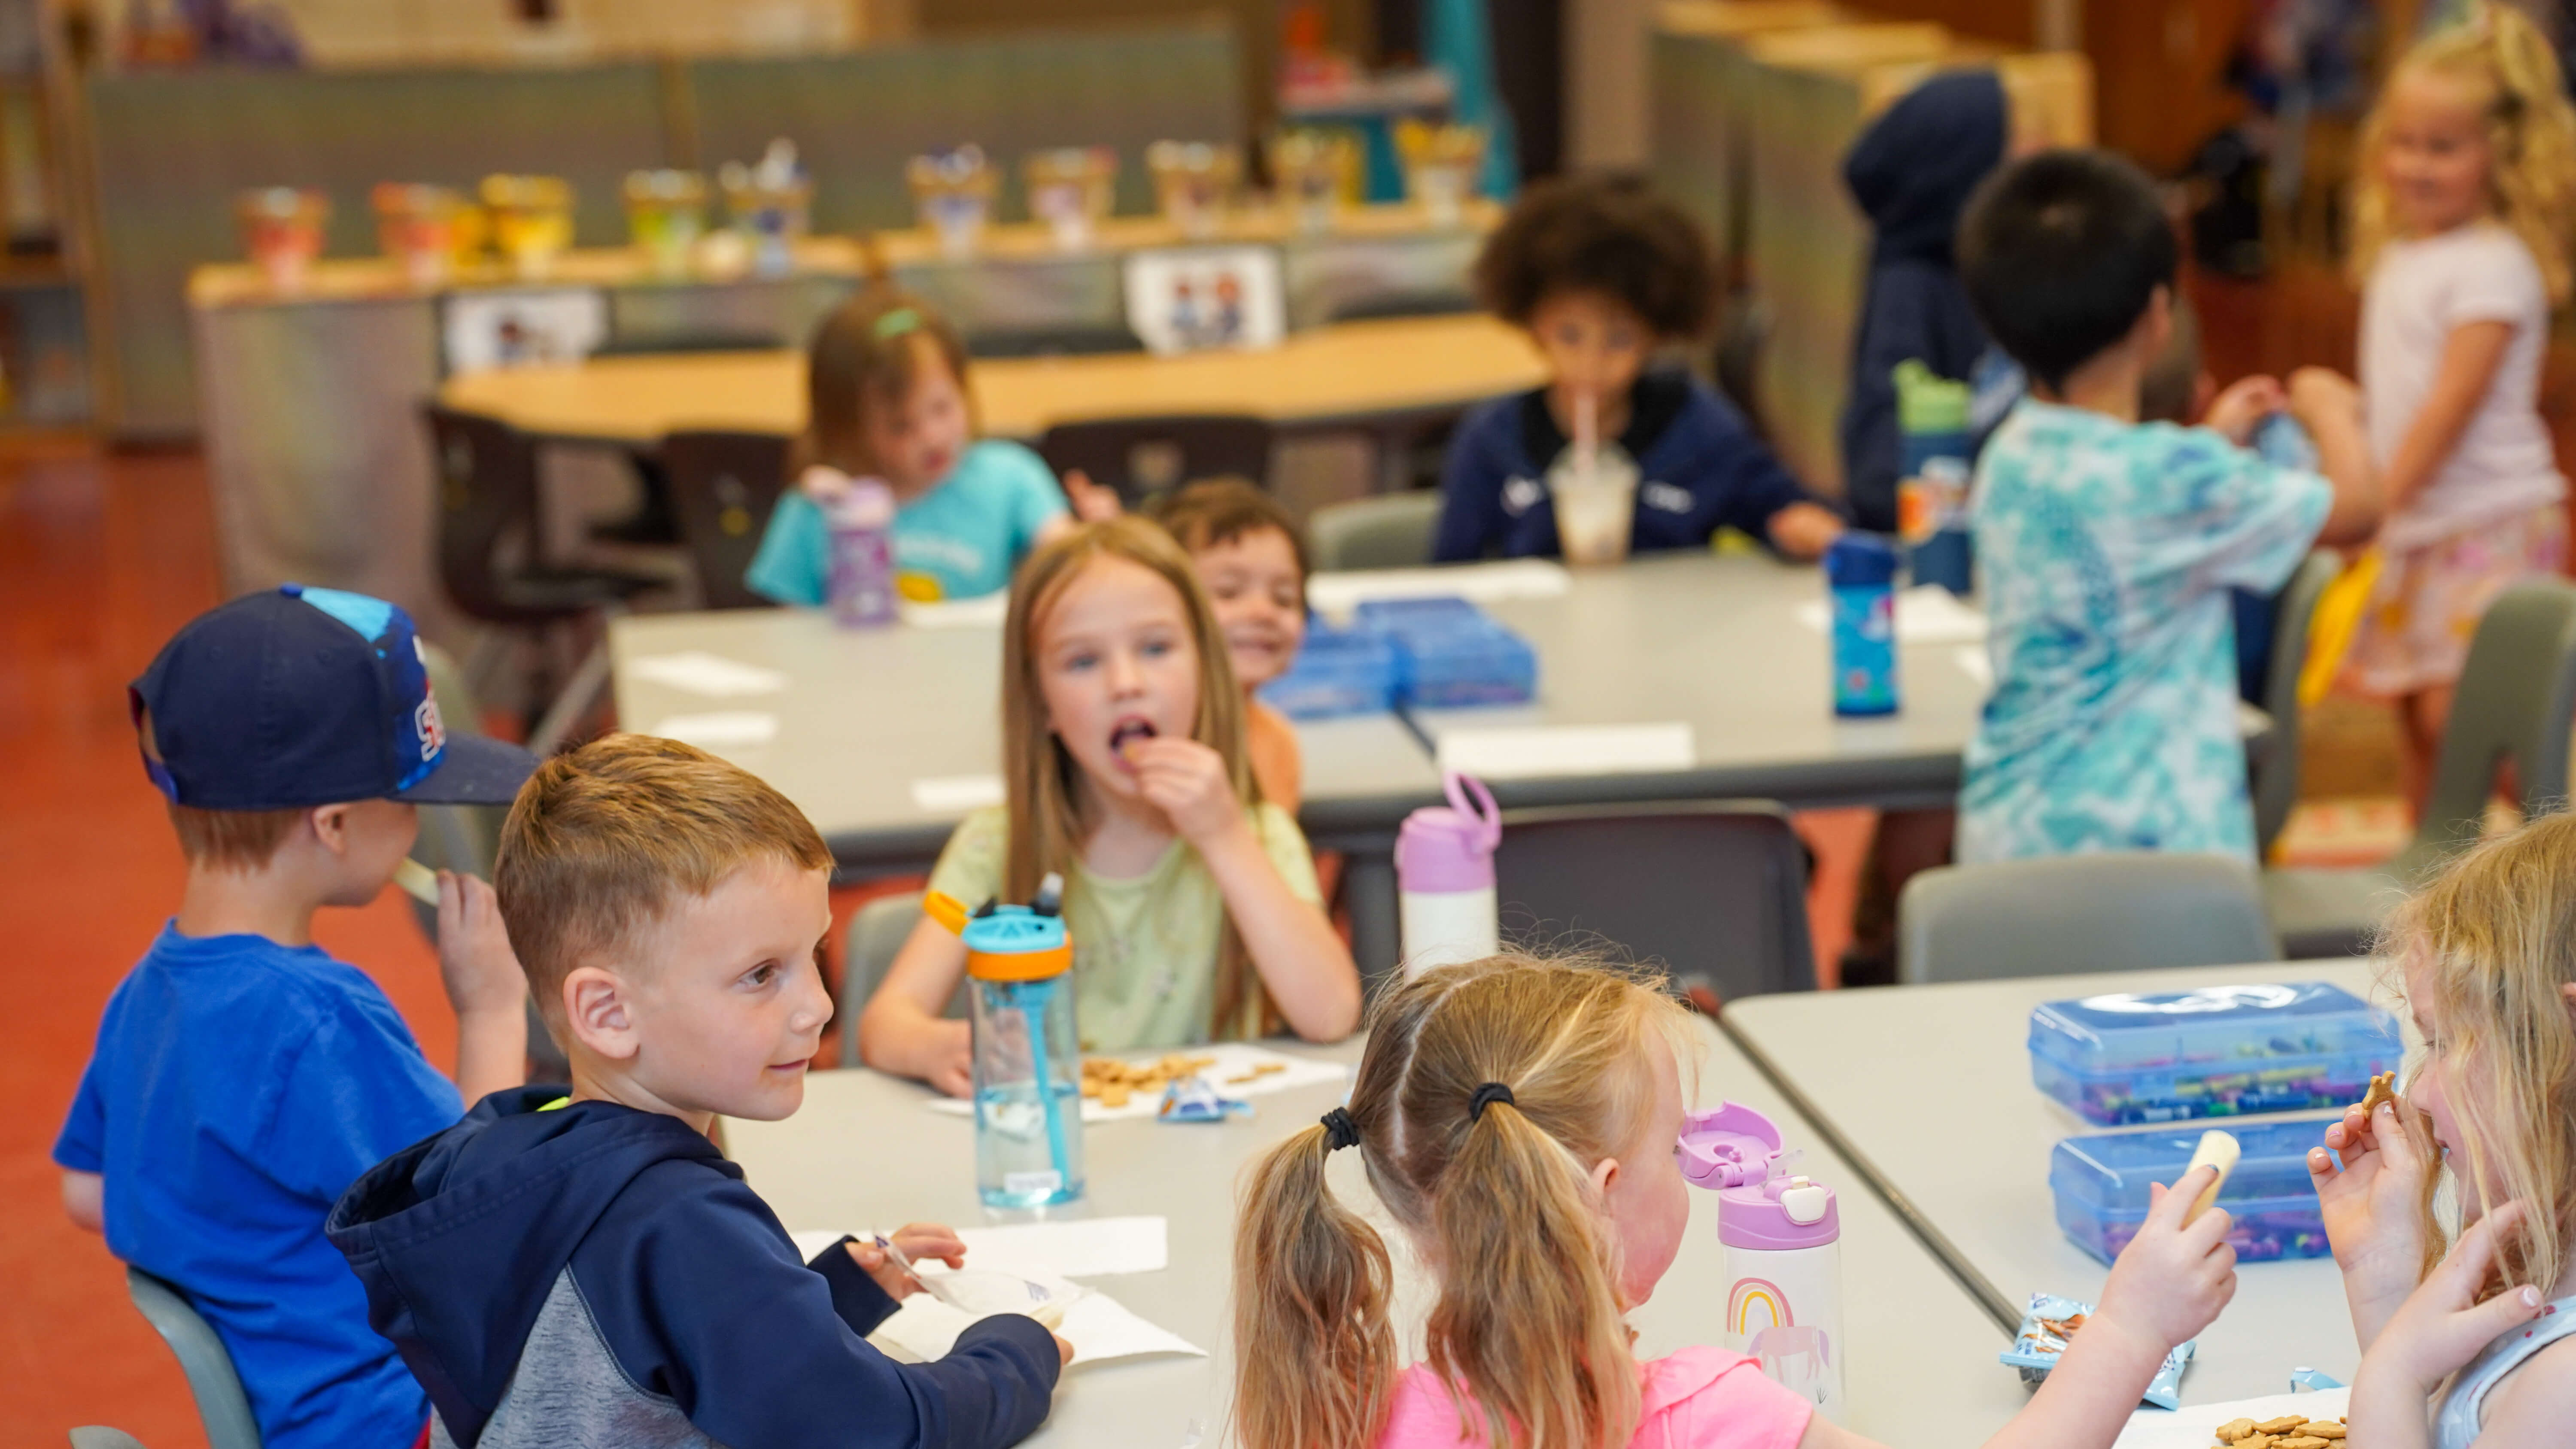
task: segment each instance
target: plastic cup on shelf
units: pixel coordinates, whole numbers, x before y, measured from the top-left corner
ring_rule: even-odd
[[[1108,147],[1069,147],[1037,151],[1024,158],[1023,173],[1031,216],[1048,224],[1057,247],[1065,251],[1083,251],[1095,243],[1099,222],[1112,211],[1118,162],[1116,152]]]
[[[386,182],[373,187],[369,198],[377,221],[379,246],[384,256],[398,263],[409,285],[422,288],[436,287],[449,279],[458,249],[459,221],[465,203],[454,189],[435,185]]]
[[[1452,227],[1461,224],[1467,199],[1476,193],[1484,161],[1486,137],[1481,127],[1453,124],[1434,125],[1413,119],[1397,123],[1395,138],[1409,200],[1426,214],[1427,220],[1436,227]]]
[[[311,265],[323,249],[323,229],[330,211],[329,198],[317,190],[270,186],[243,192],[237,199],[236,208],[249,260],[260,269],[271,289],[281,293],[300,292],[308,281]]]
[[[1282,131],[1274,138],[1270,150],[1270,167],[1279,193],[1300,232],[1312,235],[1328,232],[1356,194],[1360,152],[1347,131],[1308,128]]]
[[[953,258],[969,258],[980,249],[983,233],[990,219],[998,182],[980,147],[968,143],[950,150],[917,155],[908,163],[907,176],[921,224],[936,235],[943,253]]]
[[[1166,140],[1153,143],[1147,150],[1147,164],[1154,181],[1159,210],[1186,238],[1205,239],[1214,236],[1222,224],[1242,171],[1242,156],[1236,147],[1200,142]]]
[[[688,275],[695,249],[705,233],[708,187],[702,172],[667,169],[631,171],[623,182],[622,190],[631,243],[643,252],[654,275],[668,278]]]
[[[488,214],[494,246],[517,276],[534,280],[550,275],[557,259],[570,248],[573,237],[573,190],[561,177],[496,174],[483,178],[477,193]]]

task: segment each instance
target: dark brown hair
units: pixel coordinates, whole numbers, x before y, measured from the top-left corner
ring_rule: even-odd
[[[1535,309],[1550,296],[1586,291],[1606,294],[1633,310],[1662,341],[1699,338],[1712,327],[1717,297],[1715,265],[1700,225],[1637,174],[1613,173],[1542,181],[1531,185],[1486,243],[1473,275],[1480,302],[1503,320],[1526,327]]]
[[[1290,543],[1301,586],[1312,572],[1305,539],[1292,516],[1274,496],[1243,478],[1223,477],[1193,481],[1155,500],[1150,514],[1192,555],[1270,528],[1283,533]]]
[[[871,286],[843,303],[817,325],[808,346],[808,423],[796,449],[792,472],[819,464],[857,476],[879,471],[866,443],[866,417],[871,406],[901,403],[925,365],[935,360],[951,371],[972,412],[967,352],[956,330],[927,303],[886,286]]]

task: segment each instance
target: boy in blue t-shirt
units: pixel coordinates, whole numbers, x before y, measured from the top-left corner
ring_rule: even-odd
[[[428,1423],[428,1401],[389,1343],[369,1328],[363,1289],[322,1233],[332,1202],[377,1161],[460,1120],[465,1100],[521,1082],[526,1061],[525,985],[489,887],[476,879],[440,874],[440,966],[460,1026],[456,1084],[435,1073],[380,987],[312,943],[316,909],[371,902],[412,846],[418,803],[507,804],[536,761],[513,744],[445,735],[406,614],[367,596],[292,585],[225,603],[182,628],[128,692],[148,776],[164,795],[189,864],[181,908],[109,1000],[93,1054],[54,1150],[67,1212],[126,1262],[175,1284],[224,1340],[268,1449],[404,1449]]]
[[[2225,853],[2254,863],[2254,835],[2237,709],[2229,589],[2277,591],[2313,545],[2363,542],[2376,528],[2381,505],[2354,386],[2323,368],[2239,381],[2211,403],[2200,428],[2139,422],[2142,380],[2168,340],[2177,263],[2175,239],[2151,182],[2131,164],[2101,152],[2051,151],[2013,165],[1981,186],[1962,223],[1958,248],[1963,282],[1985,328],[2029,375],[2030,391],[1989,439],[1977,465],[1970,512],[1985,596],[1994,687],[1966,756],[1956,850],[1961,862],[2117,850]],[[2277,468],[2245,448],[2255,424],[2285,408],[2315,437],[2322,475]]]

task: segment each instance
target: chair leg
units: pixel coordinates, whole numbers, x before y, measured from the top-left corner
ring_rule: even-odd
[[[541,758],[549,755],[592,710],[609,684],[611,668],[608,642],[604,636],[597,641],[533,728],[526,746]]]

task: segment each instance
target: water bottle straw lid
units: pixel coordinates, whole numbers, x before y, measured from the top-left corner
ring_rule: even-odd
[[[1456,771],[1444,771],[1444,792],[1451,805],[1463,819],[1476,822],[1472,838],[1481,852],[1489,853],[1498,847],[1502,829],[1498,808],[1488,788],[1474,776]]]

